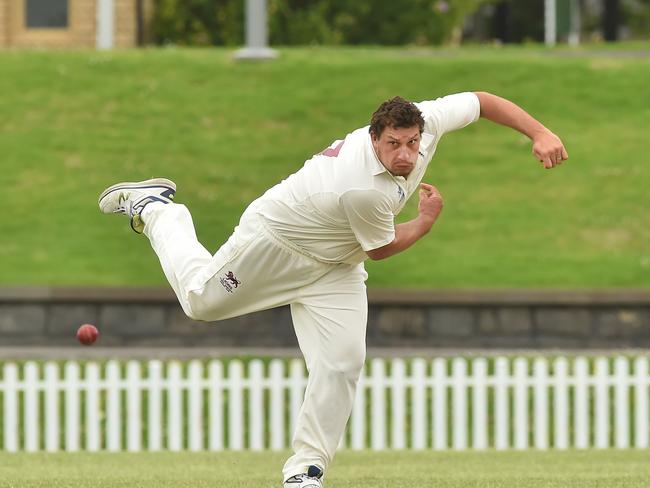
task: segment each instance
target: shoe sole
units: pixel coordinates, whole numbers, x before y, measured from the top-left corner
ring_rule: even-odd
[[[101,193],[98,199],[98,204],[101,209],[101,201],[113,192],[126,189],[164,188],[176,191],[176,184],[171,180],[164,178],[152,178],[154,179],[145,180],[138,182],[123,182],[110,186]]]

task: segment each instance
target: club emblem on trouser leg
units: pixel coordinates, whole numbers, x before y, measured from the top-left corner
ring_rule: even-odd
[[[238,288],[242,283],[237,279],[232,271],[228,271],[225,276],[220,278],[220,282],[229,293],[233,293],[234,289]]]

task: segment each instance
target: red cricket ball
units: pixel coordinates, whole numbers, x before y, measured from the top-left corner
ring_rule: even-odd
[[[99,335],[98,329],[94,326],[90,324],[85,324],[80,326],[77,332],[76,336],[78,341],[84,345],[90,345],[94,343],[97,339]]]

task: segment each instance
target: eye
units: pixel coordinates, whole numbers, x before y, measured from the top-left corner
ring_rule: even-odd
[[[396,141],[390,141],[390,145],[394,146],[394,147],[398,145],[398,142]]]

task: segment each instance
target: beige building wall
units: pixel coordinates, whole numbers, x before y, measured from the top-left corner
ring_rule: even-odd
[[[25,0],[0,0],[0,47],[11,47],[94,48],[96,44],[97,22],[97,6],[98,0],[68,0],[68,27],[64,29],[28,29],[25,25]],[[133,47],[137,45],[138,37],[137,0],[114,0],[114,26],[113,39],[114,47],[119,48]],[[145,12],[149,13],[150,9],[145,8]],[[145,6],[150,2],[145,1]]]
[[[71,24],[71,29],[73,32],[72,38],[68,47],[95,47],[96,43],[97,2],[97,0],[69,0],[69,7],[71,16],[74,20],[74,24]]]
[[[137,44],[137,29],[136,6],[136,0],[114,0],[115,4],[114,31],[114,46],[119,48],[132,47]]]
[[[8,0],[0,0],[0,47],[6,46],[8,42],[7,35],[8,34],[7,29],[8,18],[7,14],[8,6]]]

